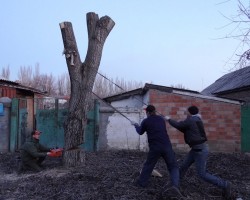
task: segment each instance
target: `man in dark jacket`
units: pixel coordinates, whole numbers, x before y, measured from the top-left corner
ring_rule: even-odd
[[[33,130],[31,134],[31,139],[25,143],[24,144],[21,148],[20,150],[21,154],[21,162],[19,166],[18,172],[20,173],[24,170],[29,169],[39,172],[42,170],[41,165],[42,161],[43,162],[47,155],[51,156],[52,154],[50,151],[50,149],[44,146],[39,143],[39,139],[41,132],[37,130]]]
[[[208,144],[206,143],[207,139],[204,127],[198,107],[194,106],[190,106],[187,110],[187,118],[183,121],[178,122],[174,120],[167,116],[165,118],[169,123],[172,126],[184,133],[184,138],[185,142],[189,145],[191,149],[180,167],[180,177],[183,178],[186,172],[191,165],[195,162],[196,169],[200,178],[206,181],[223,189],[225,194],[226,198],[230,198],[231,194],[231,184],[227,181],[215,176],[211,174],[206,171],[206,164],[208,156]]]
[[[156,115],[156,111],[154,105],[148,105],[146,109],[147,118],[143,120],[140,126],[136,123],[132,122],[132,126],[133,124],[138,134],[143,135],[146,131],[148,139],[149,149],[146,162],[145,162],[139,178],[136,183],[139,187],[147,187],[149,179],[154,168],[159,158],[162,157],[166,163],[171,179],[171,193],[180,196],[181,194],[179,190],[179,171],[175,156],[166,128],[166,124],[164,118],[161,116]]]

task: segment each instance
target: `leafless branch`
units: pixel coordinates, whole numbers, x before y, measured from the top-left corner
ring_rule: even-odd
[[[234,64],[234,69],[242,68],[248,65],[249,64],[250,56],[250,44],[249,42],[250,28],[248,24],[250,23],[250,5],[247,5],[243,4],[241,0],[238,0],[238,11],[237,15],[231,17],[227,17],[222,14],[229,22],[228,24],[221,28],[224,28],[230,26],[235,25],[234,27],[228,35],[223,38],[219,38],[222,39],[229,39],[227,38],[235,39],[240,41],[238,46],[234,52],[234,54],[235,55],[231,56],[231,60],[234,56],[237,56],[237,60]],[[230,1],[224,1],[226,2],[222,2],[222,3],[226,3]]]

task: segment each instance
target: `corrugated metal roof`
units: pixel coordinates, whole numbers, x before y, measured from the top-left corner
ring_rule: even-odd
[[[134,95],[144,95],[149,89],[153,89],[168,93],[179,94],[184,95],[201,98],[206,99],[210,99],[212,100],[226,102],[236,104],[240,104],[239,101],[230,100],[225,98],[212,97],[207,95],[204,95],[196,91],[183,89],[171,87],[164,86],[151,84],[146,83],[144,87],[142,88],[140,88],[126,92],[111,96],[102,99],[106,102],[112,103],[111,102],[129,98],[130,97]]]
[[[205,95],[211,95],[227,91],[231,91],[237,89],[245,88],[250,86],[250,66],[248,66],[230,73],[226,74],[220,78],[218,79],[212,84],[200,92]]]
[[[134,90],[129,91],[115,95],[110,96],[103,99],[104,101],[111,102],[115,100],[119,100],[127,98],[131,97],[129,96],[145,94],[149,89],[155,89],[161,91],[172,93],[174,91],[179,91],[188,92],[196,94],[199,94],[199,92],[191,90],[176,88],[164,86],[152,84],[146,83],[144,87],[142,88],[138,88]]]
[[[152,84],[146,83],[143,89],[145,90],[152,89],[156,89],[160,91],[171,92],[173,92],[173,90],[177,91],[181,91],[186,92],[194,93],[198,94],[199,92],[197,91],[186,89],[177,88],[173,87],[164,86]]]
[[[0,78],[0,83],[10,84],[14,85],[18,85],[20,83],[12,81],[6,79]]]
[[[10,87],[23,90],[30,91],[34,93],[43,94],[43,95],[47,93],[42,91],[41,91],[34,88],[25,86],[20,84],[21,83],[11,81],[4,79],[0,79],[0,85],[8,87]]]

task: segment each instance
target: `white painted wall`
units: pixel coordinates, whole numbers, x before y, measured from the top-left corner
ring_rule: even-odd
[[[120,112],[116,112],[109,116],[108,121],[106,133],[107,141],[107,149],[118,149],[135,150],[148,151],[148,146],[147,137],[146,133],[140,136],[136,131],[133,125],[131,125],[131,122],[122,115],[124,115],[132,121],[136,121],[139,125],[146,116],[145,110],[142,110],[143,105],[141,96],[134,96],[127,99],[122,100],[113,102],[111,105],[116,108]]]

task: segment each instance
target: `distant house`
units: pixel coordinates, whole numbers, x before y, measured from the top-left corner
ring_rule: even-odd
[[[196,105],[200,108],[200,112],[203,118],[210,146],[211,151],[231,152],[240,151],[241,149],[241,103],[238,101],[203,95],[196,91],[174,88],[151,84],[145,84],[144,88],[140,88],[120,94],[104,98],[106,104],[102,104],[100,110],[100,123],[98,142],[98,149],[129,149],[148,150],[146,135],[140,136],[136,133],[134,127],[130,124],[130,120],[135,121],[139,123],[146,117],[145,112],[142,108],[144,104],[152,104],[156,107],[158,114],[171,116],[172,119],[182,120],[186,118],[185,112],[187,108],[192,105]],[[189,148],[184,142],[182,133],[171,127],[167,123],[167,129],[174,148],[181,151]]]
[[[238,100],[242,101],[248,104],[250,104],[250,66],[243,68],[230,73],[226,74],[217,80],[212,84],[203,90],[201,93],[202,94],[209,96],[213,96],[227,98]]]
[[[33,98],[37,96],[42,96],[46,95],[46,93],[41,91],[34,88],[28,87],[16,82],[11,81],[3,79],[0,79],[0,97],[9,97],[10,99],[15,98]]]
[[[2,79],[0,79],[0,111],[2,111],[0,114],[0,151],[9,151],[9,146],[11,138],[11,135],[23,135],[23,137],[13,139],[17,139],[19,146],[24,141],[25,135],[31,132],[35,126],[34,111],[35,113],[34,104],[34,99],[37,97],[41,97],[46,95],[46,93],[30,87],[24,86],[16,82],[11,81]],[[12,123],[11,127],[11,121],[15,120],[16,123]],[[18,131],[21,134],[17,134]]]

